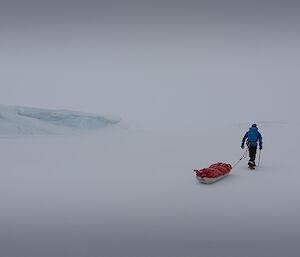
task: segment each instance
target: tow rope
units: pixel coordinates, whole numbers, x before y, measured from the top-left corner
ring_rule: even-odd
[[[247,158],[248,154],[248,148],[247,146],[246,150],[242,156],[232,167],[233,168],[242,160],[246,158]]]

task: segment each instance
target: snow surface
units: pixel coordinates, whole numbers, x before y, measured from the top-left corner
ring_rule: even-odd
[[[1,207],[0,232],[0,247],[1,257],[174,257],[192,257],[196,256],[213,257],[266,257],[299,256],[300,223],[299,188],[300,175],[298,167],[298,126],[289,122],[266,121],[257,124],[264,138],[264,148],[261,155],[261,164],[256,171],[248,170],[246,160],[242,161],[226,178],[210,185],[199,184],[192,170],[206,167],[215,162],[222,161],[233,164],[244,153],[240,148],[241,138],[251,124],[241,123],[226,127],[206,127],[198,131],[173,131],[161,132],[133,130],[105,130],[95,134],[79,136],[2,138],[0,151],[1,161],[0,200]]]
[[[76,131],[87,131],[101,129],[108,126],[120,123],[122,119],[118,118],[114,119],[97,115],[90,114],[66,110],[53,110],[34,108],[14,106],[10,106],[0,105],[0,136],[15,136],[32,134],[30,135],[45,134],[64,134]]]

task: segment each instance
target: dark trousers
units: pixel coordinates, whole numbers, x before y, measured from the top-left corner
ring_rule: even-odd
[[[256,154],[257,150],[257,146],[249,146],[249,156],[250,158],[249,163],[252,162],[250,163],[255,163]],[[249,165],[250,167],[250,164]]]

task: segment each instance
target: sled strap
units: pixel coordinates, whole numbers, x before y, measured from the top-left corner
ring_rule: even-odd
[[[246,158],[248,153],[248,148],[246,148],[246,150],[242,156],[232,167],[233,168],[242,160]]]

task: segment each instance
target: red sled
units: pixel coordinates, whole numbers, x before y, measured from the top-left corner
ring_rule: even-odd
[[[200,183],[209,184],[213,183],[229,175],[229,173],[232,169],[232,167],[230,164],[222,163],[214,163],[216,164],[212,164],[209,168],[205,168],[201,170],[194,170],[196,173],[196,177]]]

